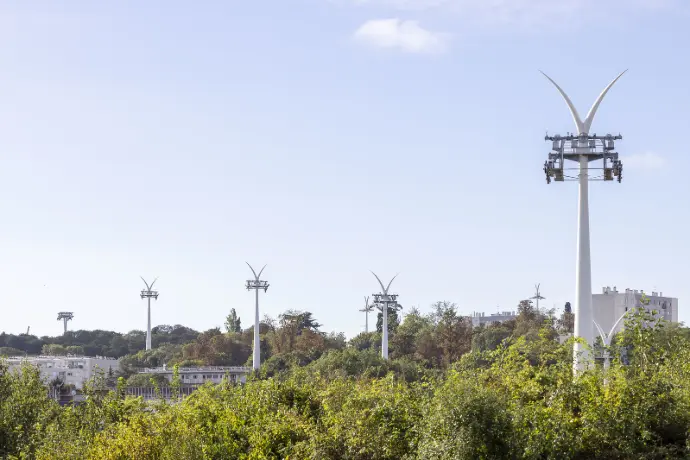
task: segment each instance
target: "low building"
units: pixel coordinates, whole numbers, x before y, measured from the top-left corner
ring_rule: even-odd
[[[179,374],[182,385],[200,385],[208,382],[219,383],[226,379],[232,382],[246,383],[246,375],[251,373],[252,369],[248,367],[230,366],[220,366],[216,367],[179,367]],[[138,371],[139,374],[156,374],[164,376],[168,382],[172,382],[174,370],[165,366],[158,368],[149,368]]]
[[[19,369],[23,363],[27,363],[31,365],[37,366],[44,380],[48,382],[58,379],[65,385],[73,385],[77,389],[81,389],[84,383],[94,377],[100,369],[106,375],[113,373],[119,370],[119,363],[117,359],[102,357],[66,356],[37,356],[35,357],[11,357],[6,359],[10,369],[15,370]]]
[[[505,311],[486,316],[484,312],[474,312],[470,318],[472,322],[473,327],[477,327],[481,325],[487,325],[495,323],[499,323],[516,319],[518,314],[514,311]]]
[[[643,308],[650,312],[656,312],[656,317],[672,322],[678,322],[678,299],[666,296],[662,293],[653,291],[650,295],[642,291],[627,289],[623,292],[619,292],[617,288],[603,287],[601,293],[593,295],[593,319],[601,328],[605,334],[609,334],[616,321],[626,313],[634,308]],[[624,321],[621,322],[614,333],[623,329]],[[594,335],[598,335],[596,328]],[[646,297],[645,303],[641,300]]]

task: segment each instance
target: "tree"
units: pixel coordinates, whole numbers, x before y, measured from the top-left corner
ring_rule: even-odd
[[[82,346],[76,346],[72,345],[74,346],[68,346],[65,348],[66,354],[78,356],[84,356],[85,354],[84,347]]]
[[[0,357],[22,356],[27,354],[22,350],[16,349],[17,348],[5,347],[0,347]]]
[[[321,326],[315,319],[312,313],[307,311],[289,310],[279,316],[280,325],[284,328],[289,326],[297,335],[301,334],[304,330],[318,331]]]
[[[296,346],[298,339],[302,338],[301,342],[312,341],[320,341],[323,349],[323,334],[317,330],[321,325],[316,321],[311,312],[306,312],[294,310],[289,310],[279,316],[278,322],[272,326],[269,336],[272,349],[274,354],[286,353],[290,353],[296,350]]]
[[[204,385],[187,398],[176,365],[169,388],[175,401],[147,401],[127,396],[125,377],[119,377],[113,390],[113,370],[105,369],[84,385],[82,403],[62,408],[49,398],[48,385],[59,387],[59,379],[43,379],[37,366],[10,367],[0,358],[0,458],[50,460],[56,458],[102,459],[303,458],[368,460],[457,459],[523,460],[546,459],[690,459],[690,329],[680,325],[670,325],[645,308],[632,310],[613,346],[630,350],[627,365],[616,357],[607,371],[596,365],[573,378],[572,342],[561,344],[555,337],[555,320],[524,305],[517,320],[473,329],[452,302],[437,302],[426,315],[412,308],[393,335],[391,360],[384,360],[377,349],[380,333],[360,334],[345,345],[343,335],[321,333],[290,313],[277,322],[263,323],[263,336],[294,333],[291,351],[266,357],[259,375],[251,376],[245,384]],[[227,334],[212,328],[185,345],[167,344],[123,358],[122,365],[149,364],[167,359],[183,365],[182,350],[211,361],[188,360],[189,365],[240,359],[235,350],[251,350],[251,331]],[[72,347],[79,340],[101,345],[115,336],[89,331],[72,334],[57,346]],[[169,384],[162,375],[136,374],[128,376],[128,384],[158,388]],[[469,352],[469,337],[483,345]],[[41,338],[43,345],[53,339]]]
[[[570,302],[566,302],[563,313],[557,321],[557,325],[560,332],[564,334],[573,333],[574,331],[574,324],[575,316],[572,310]]]
[[[489,351],[494,350],[508,338],[512,336],[515,325],[515,321],[507,321],[509,322],[497,323],[492,323],[475,328],[472,339],[472,349],[476,351]]]
[[[387,306],[388,319],[388,328],[389,334],[393,333],[396,331],[400,321],[398,313],[403,308],[400,304],[396,303]],[[377,332],[382,333],[383,329],[383,318],[382,307],[377,306],[378,310],[376,328]]]
[[[391,346],[391,357],[394,359],[402,357],[408,357],[412,359],[419,359],[420,355],[418,354],[419,338],[422,333],[433,326],[433,322],[431,318],[421,314],[417,308],[413,307],[405,316],[402,322],[397,329],[390,342]]]
[[[433,306],[434,310],[434,321],[436,328],[436,335],[441,354],[440,358],[442,367],[448,367],[471,349],[472,333],[472,329],[470,321],[466,318],[458,315],[456,304],[445,301],[443,302],[438,302]]]
[[[225,326],[227,332],[235,332],[237,333],[242,332],[241,324],[241,320],[237,314],[235,309],[232,308],[229,315],[226,317]]]
[[[42,349],[42,354],[50,356],[65,356],[67,353],[67,349],[63,345],[53,344],[45,344]]]
[[[161,374],[134,374],[128,378],[126,383],[128,387],[143,387],[150,388],[156,386],[167,386],[169,383],[167,379]]]

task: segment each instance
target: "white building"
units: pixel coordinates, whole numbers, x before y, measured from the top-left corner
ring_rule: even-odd
[[[494,323],[498,323],[516,319],[517,315],[515,311],[504,311],[487,316],[482,312],[473,312],[471,318],[473,327],[477,327],[481,325],[488,325]]]
[[[236,382],[245,383],[247,375],[253,371],[248,367],[219,366],[217,367],[179,367],[179,373],[182,385],[200,385],[208,382],[219,383],[224,379],[228,379],[232,382]],[[144,369],[138,372],[140,374],[157,374],[162,375],[170,382],[172,382],[173,376],[173,368],[162,367],[160,368],[154,368]]]
[[[117,359],[103,357],[49,356],[40,356],[36,357],[11,357],[6,360],[9,366],[10,370],[18,370],[24,362],[38,367],[42,377],[47,383],[57,378],[61,380],[64,384],[72,384],[78,389],[83,388],[83,383],[95,376],[98,369],[107,375],[110,371],[115,372],[119,370],[119,363]]]
[[[671,322],[678,322],[678,298],[666,297],[660,292],[654,292],[647,294],[642,291],[627,289],[623,292],[619,292],[616,288],[604,287],[601,294],[593,294],[593,318],[607,335],[617,320],[628,311],[636,307],[645,309],[650,312],[657,311],[657,316]],[[624,319],[613,333],[623,329],[624,323]],[[641,301],[643,296],[647,296],[648,304],[643,304]]]

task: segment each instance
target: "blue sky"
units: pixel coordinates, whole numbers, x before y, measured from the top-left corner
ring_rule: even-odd
[[[573,131],[572,120],[560,96],[537,71],[544,70],[566,89],[582,114],[615,74],[630,68],[603,103],[592,128],[597,133],[622,132],[619,151],[626,167],[624,182],[591,184],[593,286],[657,290],[679,298],[681,320],[689,321],[686,232],[690,219],[687,142],[689,5],[674,0],[298,0],[237,2],[69,2],[69,6],[27,0],[0,3],[0,331],[59,334],[58,310],[75,312],[71,328],[128,330],[145,328],[146,314],[139,276],[159,278],[160,297],[153,311],[153,324],[183,324],[199,329],[221,326],[229,309],[235,307],[246,325],[252,320],[253,296],[242,288],[250,273],[244,261],[263,266],[271,289],[261,296],[262,314],[275,315],[289,308],[310,310],[326,329],[355,334],[364,328],[363,297],[378,290],[370,268],[386,279],[401,272],[393,286],[403,306],[427,309],[436,300],[454,300],[462,312],[512,310],[540,282],[547,307],[574,300],[577,184],[546,184],[541,169],[549,148],[543,133]]]

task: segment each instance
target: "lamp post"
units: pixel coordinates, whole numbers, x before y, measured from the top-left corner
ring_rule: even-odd
[[[140,296],[142,299],[146,297],[148,305],[147,324],[146,346],[146,350],[152,350],[151,324],[151,298],[158,300],[158,291],[155,291],[152,289],[157,279],[157,278],[149,285],[143,277],[140,278],[145,282],[146,288],[141,291]]]
[[[255,311],[253,357],[253,369],[257,371],[260,367],[260,335],[259,331],[260,327],[259,312],[259,290],[264,290],[265,293],[269,286],[268,282],[260,280],[260,277],[266,266],[265,264],[258,274],[248,262],[247,264],[254,275],[254,279],[246,281],[246,290],[255,290]]]
[[[543,74],[557,89],[567,104],[576,126],[577,134],[546,136],[545,140],[552,141],[552,151],[544,165],[547,183],[551,183],[552,177],[555,181],[578,180],[579,186],[576,278],[575,319],[574,336],[582,338],[591,346],[594,339],[593,320],[589,216],[588,181],[593,180],[612,181],[616,176],[620,183],[622,176],[622,164],[614,150],[614,142],[623,138],[608,134],[604,136],[590,135],[590,128],[599,105],[611,88],[625,72],[619,75],[604,89],[595,102],[584,120],[582,120],[569,97],[549,76]],[[575,376],[591,364],[591,358],[582,344],[576,342],[574,346],[574,358],[573,367]],[[577,168],[564,168],[565,160],[576,162]],[[601,168],[590,167],[590,163],[601,159],[603,164]],[[589,171],[601,170],[601,176],[597,177],[591,176]],[[577,176],[567,175],[570,169],[578,170]]]

